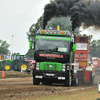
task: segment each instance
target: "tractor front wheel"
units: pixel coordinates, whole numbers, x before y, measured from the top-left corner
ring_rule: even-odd
[[[6,65],[5,63],[3,67],[4,71],[11,71],[12,67],[13,66],[9,63],[6,63]]]

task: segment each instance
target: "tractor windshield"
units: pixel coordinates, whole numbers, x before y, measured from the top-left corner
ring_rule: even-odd
[[[36,39],[36,43],[35,48],[37,50],[52,51],[65,52],[69,52],[70,48],[70,41],[58,40],[54,40],[40,39]]]
[[[16,58],[18,60],[24,60],[24,56],[22,55],[17,55]]]
[[[24,60],[24,55],[13,55],[12,58],[14,60]]]
[[[20,56],[17,55],[16,58],[18,60],[20,60]]]

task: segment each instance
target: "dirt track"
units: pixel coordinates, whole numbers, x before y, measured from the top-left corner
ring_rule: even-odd
[[[62,85],[45,86],[44,85],[34,86],[32,82],[33,81],[32,79],[32,75],[24,76],[21,75],[20,72],[5,72],[5,75],[7,75],[11,77],[11,74],[13,78],[0,78],[0,99],[3,100],[31,100],[29,99],[25,99],[28,98],[36,98],[43,95],[49,95],[55,93],[65,92],[72,91],[80,91],[84,88],[86,89],[97,88],[97,83],[100,77],[98,76],[96,76],[94,84],[94,86],[86,86],[70,87],[65,87]],[[7,74],[10,73],[10,75]],[[17,75],[17,79],[16,77]]]

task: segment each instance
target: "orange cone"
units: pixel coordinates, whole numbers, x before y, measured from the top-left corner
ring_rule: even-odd
[[[5,77],[4,70],[2,72],[2,77]]]
[[[28,72],[25,73],[28,74]]]

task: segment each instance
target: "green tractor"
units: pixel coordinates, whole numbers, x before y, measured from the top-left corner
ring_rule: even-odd
[[[29,63],[30,62],[26,61],[25,62],[24,55],[17,54],[13,54],[11,58],[13,59],[5,59],[0,62],[0,69],[6,71],[11,71],[12,70],[17,71],[21,71],[21,69],[25,69],[23,70],[26,71],[28,70],[30,66],[29,67]]]

